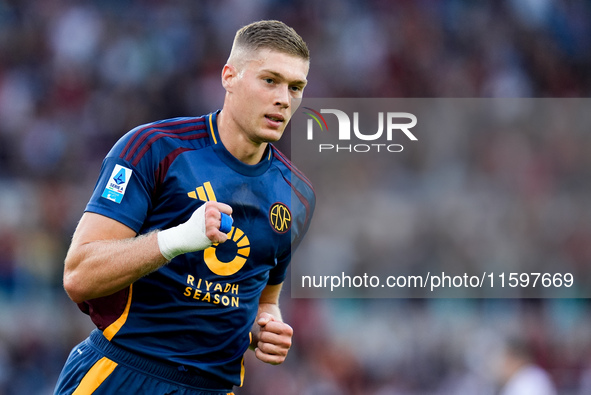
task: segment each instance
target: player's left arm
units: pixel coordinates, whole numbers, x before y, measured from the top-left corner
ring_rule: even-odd
[[[252,330],[253,336],[251,346],[254,350],[256,357],[261,361],[275,365],[280,364],[285,360],[292,343],[293,329],[287,324],[283,322],[279,306],[279,296],[282,288],[282,284],[276,285],[267,285],[264,289],[259,300],[258,314]]]

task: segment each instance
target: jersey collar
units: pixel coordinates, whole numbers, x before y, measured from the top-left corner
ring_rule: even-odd
[[[238,173],[248,176],[257,176],[263,174],[270,166],[272,159],[272,151],[271,144],[268,144],[262,160],[258,163],[254,165],[248,165],[239,160],[228,151],[223,144],[219,136],[219,132],[217,126],[217,116],[221,110],[217,110],[216,112],[211,113],[206,116],[207,129],[210,136],[210,140],[214,151],[223,162]]]

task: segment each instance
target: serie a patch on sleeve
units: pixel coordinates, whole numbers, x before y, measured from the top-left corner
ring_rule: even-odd
[[[131,169],[124,167],[120,165],[116,165],[108,181],[104,191],[102,197],[117,203],[121,203],[126,191],[127,186],[133,172]]]

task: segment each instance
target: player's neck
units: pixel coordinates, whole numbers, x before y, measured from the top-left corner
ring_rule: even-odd
[[[218,115],[216,120],[218,129],[218,133],[225,148],[235,157],[242,162],[249,165],[253,165],[260,162],[267,147],[267,143],[257,143],[247,138],[244,133],[240,133],[240,131],[236,130],[237,126],[230,119],[226,117],[223,109]]]

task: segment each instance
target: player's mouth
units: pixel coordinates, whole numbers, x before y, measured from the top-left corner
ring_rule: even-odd
[[[274,127],[279,127],[285,122],[285,118],[283,115],[279,114],[266,114],[265,117],[268,121],[269,124]]]

